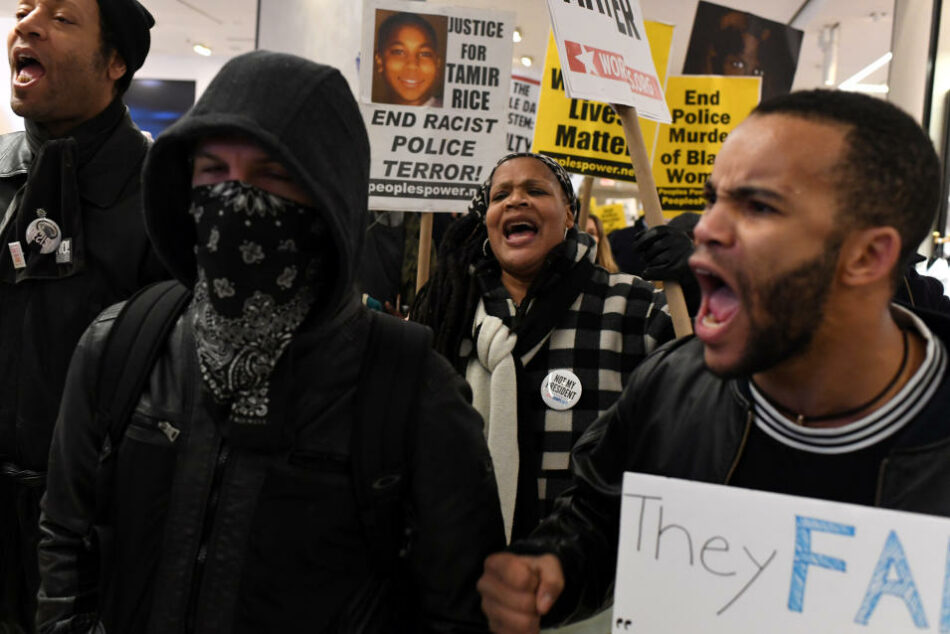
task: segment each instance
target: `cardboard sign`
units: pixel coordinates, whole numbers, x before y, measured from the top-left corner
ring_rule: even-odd
[[[505,153],[505,136],[512,48],[513,13],[451,8],[398,0],[364,0],[361,77],[361,109],[369,134],[372,152],[369,192],[370,209],[388,210],[464,212],[478,185],[487,177],[486,169]]]
[[[640,117],[668,123],[670,119],[663,94],[662,85],[652,59],[638,0],[615,0],[593,3],[588,0],[547,0],[548,7],[569,97],[637,107]]]
[[[759,632],[775,633],[828,632],[892,633],[917,631],[950,632],[950,519],[645,475],[626,473],[624,477],[621,532],[612,627],[614,634],[634,632],[667,633],[696,632],[712,633]]]
[[[621,203],[615,203],[603,205],[591,205],[591,213],[600,218],[604,229],[605,236],[618,229],[624,228],[628,226],[624,205]]]
[[[533,151],[550,156],[571,172],[632,182],[636,180],[621,122],[609,105],[599,102],[568,98],[565,92],[562,69],[554,35],[549,40],[542,80],[538,119],[534,138]],[[644,26],[660,81],[665,81],[673,34],[673,26],[647,21]],[[651,121],[640,120],[648,150],[653,146],[658,124]]]
[[[674,76],[669,79],[666,93],[672,116],[672,124],[660,126],[653,162],[653,171],[658,193],[664,212],[701,211],[706,207],[702,188],[712,169],[714,160],[727,136],[758,104],[761,82],[760,77],[684,76]]]
[[[508,106],[508,123],[507,148],[509,152],[527,152],[531,150],[532,141],[534,133],[540,90],[540,79],[533,74],[512,75],[511,82],[511,90]]]

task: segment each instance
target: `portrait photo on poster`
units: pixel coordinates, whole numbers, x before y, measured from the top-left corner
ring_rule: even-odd
[[[375,28],[372,91],[372,101],[378,103],[415,106],[442,107],[443,102],[447,31],[447,16],[377,9],[375,13]]]
[[[697,8],[683,68],[684,75],[697,75],[758,76],[762,78],[762,101],[789,92],[793,82],[804,32],[795,28],[742,11],[700,0]]]

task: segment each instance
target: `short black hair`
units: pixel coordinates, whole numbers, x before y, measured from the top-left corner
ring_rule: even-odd
[[[105,64],[108,65],[109,59],[113,52],[122,55],[118,51],[117,37],[107,20],[103,12],[100,7],[99,17],[100,27],[100,53]],[[129,88],[134,73],[128,68],[128,63],[125,74],[115,82],[115,96],[123,95]]]
[[[433,48],[438,49],[438,39],[435,29],[431,23],[417,14],[405,12],[400,12],[390,16],[383,21],[378,29],[377,44],[377,52],[380,53],[394,33],[400,27],[409,25],[418,27],[424,31],[431,40]]]
[[[839,209],[842,219],[856,227],[891,226],[899,232],[902,241],[900,262],[895,272],[895,280],[899,277],[919,245],[929,233],[940,203],[941,181],[940,163],[930,138],[912,117],[897,107],[880,99],[853,92],[820,89],[795,92],[765,101],[752,111],[752,115],[784,114],[815,121],[846,126],[845,140],[847,147],[837,168],[840,190]]]

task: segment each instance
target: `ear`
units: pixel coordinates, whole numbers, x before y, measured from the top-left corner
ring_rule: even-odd
[[[376,53],[374,56],[374,60],[377,74],[383,74],[383,62],[382,58],[380,54]]]
[[[890,285],[894,268],[898,265],[902,245],[900,235],[894,227],[885,226],[883,227],[874,227],[852,231],[844,241],[839,258],[839,277],[843,284],[854,287],[875,284],[882,281]]]
[[[565,225],[565,229],[570,229],[574,224],[574,214],[569,204],[568,204],[566,208]]]
[[[107,75],[111,81],[117,81],[126,74],[127,68],[125,61],[117,51],[112,51],[112,53],[107,66]]]

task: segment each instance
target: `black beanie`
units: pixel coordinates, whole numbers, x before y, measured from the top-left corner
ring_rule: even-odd
[[[131,80],[132,76],[143,64],[150,48],[150,35],[149,30],[155,23],[153,16],[138,0],[98,0],[102,20],[108,27],[111,42],[122,57],[127,69],[126,74],[117,82],[124,92]]]

